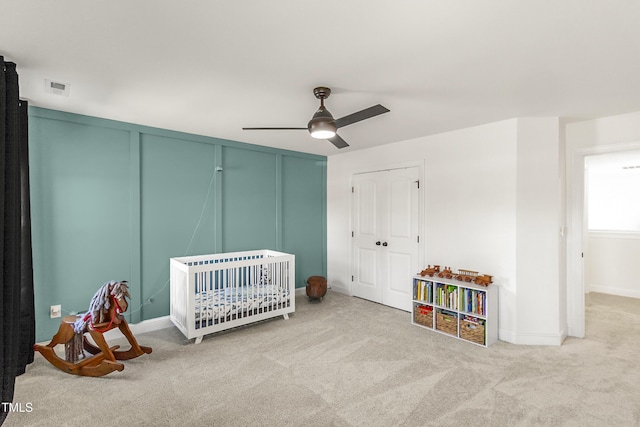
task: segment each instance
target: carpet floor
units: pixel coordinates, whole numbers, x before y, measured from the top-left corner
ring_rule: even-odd
[[[153,353],[125,362],[125,370],[100,378],[75,377],[55,369],[38,353],[26,373],[16,379],[14,403],[30,404],[31,412],[13,412],[7,417],[6,426],[76,426],[85,425],[166,426],[541,426],[640,426],[640,370],[637,363],[640,352],[640,300],[597,294],[588,294],[585,339],[569,338],[559,347],[513,345],[500,341],[486,349],[411,325],[409,313],[330,291],[321,303],[311,303],[302,295],[297,296],[296,311],[287,321],[280,318],[208,336],[198,346],[185,339],[177,329],[171,328],[140,335],[137,341],[153,348]]]

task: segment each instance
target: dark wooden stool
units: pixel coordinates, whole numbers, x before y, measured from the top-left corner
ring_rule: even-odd
[[[321,301],[326,294],[327,290],[327,281],[325,277],[321,276],[312,276],[307,279],[306,294],[310,300],[316,300]]]

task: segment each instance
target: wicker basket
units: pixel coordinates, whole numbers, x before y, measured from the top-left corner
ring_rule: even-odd
[[[458,336],[458,324],[456,315],[451,315],[440,312],[436,312],[436,329],[451,335]]]
[[[485,345],[485,325],[477,323],[462,319],[460,323],[460,338],[482,345]]]
[[[433,327],[433,308],[426,306],[420,305],[415,307],[414,314],[414,323],[431,328]]]

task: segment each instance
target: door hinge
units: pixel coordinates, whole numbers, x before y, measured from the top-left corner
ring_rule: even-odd
[[[417,237],[417,243],[421,242],[419,240],[419,234]]]
[[[354,186],[352,186],[352,193],[356,192],[354,190]]]
[[[420,186],[420,181],[418,180],[414,182],[417,183],[417,187],[419,190]]]
[[[351,281],[353,282],[354,281],[354,277],[352,274]]]
[[[354,231],[352,231],[351,235],[352,233],[352,237],[354,237]]]

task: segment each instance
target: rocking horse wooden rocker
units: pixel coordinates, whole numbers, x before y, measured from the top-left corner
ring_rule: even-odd
[[[84,316],[77,316],[73,315],[64,317],[58,331],[47,345],[34,345],[34,350],[40,352],[52,365],[65,372],[75,375],[97,377],[105,375],[117,370],[122,372],[124,365],[118,360],[128,360],[152,352],[152,348],[139,345],[132,333],[125,319],[121,314],[127,310],[128,304],[126,298],[130,297],[126,281],[111,281],[104,284],[92,298],[89,311]],[[117,327],[127,339],[132,347],[128,350],[118,350],[119,346],[109,347],[103,335],[106,332]],[[65,358],[63,359],[57,355],[54,349],[59,344],[65,344]],[[87,338],[87,332],[96,344],[92,344]]]

